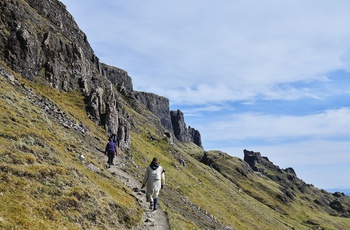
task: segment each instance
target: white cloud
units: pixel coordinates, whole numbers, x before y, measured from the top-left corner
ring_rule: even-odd
[[[348,11],[350,3],[341,0],[331,4],[321,1],[270,1],[266,2],[236,1],[205,2],[199,1],[178,1],[174,2],[152,1],[144,2],[132,1],[113,3],[104,1],[96,6],[96,1],[84,1],[84,6],[76,7],[72,2],[72,10],[77,11],[76,17],[80,24],[88,32],[88,37],[97,53],[103,51],[109,53],[103,55],[103,61],[126,68],[133,76],[136,87],[148,90],[149,80],[167,78],[167,81],[152,82],[152,87],[173,89],[184,87],[191,88],[198,83],[211,84],[220,82],[241,86],[253,84],[271,85],[277,83],[318,78],[331,70],[348,67],[347,57],[350,46],[350,31],[345,29],[350,18]],[[122,53],[126,48],[128,53]]]
[[[341,0],[331,4],[321,1],[270,1],[266,2],[238,1],[222,1],[218,2],[186,1],[167,2],[157,1],[140,2],[134,1],[98,4],[109,6],[103,10],[95,6],[94,1],[88,1],[81,7],[87,7],[92,4],[89,10],[94,12],[79,22],[86,30],[94,48],[104,62],[126,69],[131,74],[136,89],[157,93],[179,103],[201,103],[201,98],[210,98],[210,102],[229,100],[239,100],[245,97],[249,99],[254,95],[265,94],[279,97],[284,94],[276,94],[273,86],[282,83],[291,83],[297,81],[309,81],[322,80],[327,73],[336,69],[348,67],[348,51],[350,47],[350,31],[345,29],[350,18],[348,11],[350,3]],[[207,94],[211,91],[216,92],[211,98]],[[80,9],[79,14],[88,14]]]
[[[211,101],[239,100],[245,96],[250,97],[254,94],[271,93],[264,91],[273,89],[272,85],[300,81],[322,80],[327,73],[337,68],[345,68],[349,63],[343,62],[350,45],[350,33],[342,27],[350,18],[343,5],[328,6],[318,2],[317,7],[300,1],[283,3],[272,1],[268,4],[264,3],[240,2],[233,3],[226,1],[214,4],[198,2],[178,2],[170,4],[163,4],[158,1],[153,1],[142,4],[136,4],[136,10],[124,5],[131,15],[117,14],[105,19],[112,24],[94,36],[108,36],[109,44],[114,52],[128,48],[128,54],[120,53],[108,53],[106,58],[114,64],[125,66],[134,79],[135,88],[147,91],[155,92],[177,102],[201,103],[200,98],[211,98]],[[212,91],[221,92],[214,95],[207,95]]]
[[[297,138],[325,139],[339,137],[350,136],[350,130],[344,127],[350,127],[350,108],[340,108],[342,109],[329,110],[318,113],[302,116],[271,115],[247,113],[239,114],[231,114],[211,122],[208,124],[199,125],[198,129],[202,131],[206,134],[206,138],[210,140],[227,141],[231,141],[255,139],[269,140],[273,141],[278,140],[285,140]],[[220,135],[220,133],[225,133],[225,135]]]
[[[165,95],[166,97],[171,99],[171,103],[175,105],[194,105],[192,104],[200,105],[222,103],[236,101],[247,101],[244,103],[252,103],[252,101],[264,99],[265,100],[296,100],[308,98],[322,100],[326,95],[330,93],[330,90],[324,91],[320,91],[319,88],[302,88],[289,85],[275,85],[271,86],[259,85],[230,85],[228,81],[227,83],[207,84],[202,84],[198,83],[195,87],[167,89],[168,88],[157,89],[157,87],[149,86],[150,92],[158,91],[161,95]],[[332,90],[332,94],[334,94],[335,90]]]
[[[187,123],[201,132],[203,144],[218,149],[237,150],[240,156],[242,149],[252,147],[254,151],[260,151],[277,163],[289,163],[291,167],[297,166],[312,183],[318,180],[323,169],[329,176],[340,163],[332,160],[337,159],[348,159],[346,153],[347,140],[350,135],[346,127],[350,127],[350,113],[347,101],[349,93],[349,75],[343,76],[333,74],[338,70],[350,71],[350,32],[348,28],[350,5],[349,0],[320,1],[288,0],[284,1],[276,0],[261,1],[241,0],[234,1],[228,0],[213,1],[191,0],[168,1],[154,0],[147,1],[131,0],[126,1],[86,0],[83,5],[79,0],[62,0],[87,36],[96,54],[102,62],[125,69],[132,78],[135,89],[155,93],[168,98],[171,105],[186,108],[186,115],[191,115],[195,125]],[[300,108],[310,104],[304,104],[306,100],[313,101],[314,108],[304,109],[304,114],[288,114],[273,108],[275,101],[283,101],[284,109],[289,107],[291,102],[300,102]],[[344,182],[336,185],[350,186],[347,178],[342,178]],[[320,165],[320,171],[308,163]],[[334,184],[329,178],[327,188]],[[326,161],[333,161],[333,165],[326,165]],[[340,173],[335,177],[340,178],[345,173]],[[261,110],[250,109],[255,106]],[[328,155],[335,153],[333,159]]]

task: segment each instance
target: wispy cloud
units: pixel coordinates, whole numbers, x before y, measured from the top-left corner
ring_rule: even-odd
[[[233,89],[245,89],[259,86],[263,88],[276,84],[310,80],[315,81],[321,80],[328,73],[336,69],[348,67],[349,43],[350,32],[344,29],[350,16],[341,4],[325,4],[321,2],[316,2],[318,7],[301,1],[289,2],[270,1],[262,3],[241,1],[229,2],[225,1],[213,4],[194,1],[188,2],[180,1],[164,4],[159,1],[154,1],[143,3],[119,3],[116,13],[103,16],[93,21],[104,21],[107,25],[95,29],[102,31],[91,36],[108,37],[107,46],[110,53],[102,55],[109,58],[105,60],[117,65],[122,64],[133,76],[135,88],[160,93],[175,101],[180,101],[179,95],[173,94],[167,95],[169,91],[164,89],[182,89],[191,91],[187,94],[186,100],[192,102],[193,97],[190,92],[194,94],[198,91],[198,83],[202,84],[201,88],[205,89],[214,86],[214,89],[221,89],[220,82]],[[152,78],[163,79],[167,80],[149,83]],[[226,100],[226,95],[222,94],[221,100]],[[125,9],[130,15],[121,12]],[[111,26],[112,21],[119,22]],[[192,103],[198,103],[196,99]],[[122,52],[127,49],[127,53]]]
[[[348,28],[350,5],[349,0],[321,1],[317,0],[305,1],[301,0],[237,1],[226,0],[216,1],[185,0],[173,1],[150,0],[146,2],[137,0],[120,1],[86,0],[83,5],[79,0],[62,0],[87,36],[96,54],[103,62],[125,69],[133,79],[134,89],[154,93],[169,98],[172,109],[182,109],[185,113],[186,123],[201,132],[204,146],[210,149],[232,150],[252,147],[254,151],[264,151],[269,157],[295,164],[309,174],[310,182],[318,180],[319,176],[311,172],[319,171],[313,164],[315,163],[328,173],[336,164],[345,171],[335,179],[323,180],[322,185],[337,183],[349,187],[349,180],[340,177],[350,173],[350,169],[346,169],[337,161],[332,164],[325,164],[333,159],[346,159],[346,146],[349,146],[350,134],[346,127],[350,127],[349,103],[350,99],[350,32]],[[331,159],[328,154],[336,154]]]
[[[295,138],[302,139],[323,139],[345,137],[350,137],[350,130],[344,127],[350,127],[350,108],[341,108],[341,109],[322,111],[318,113],[302,116],[294,116],[276,115],[245,113],[238,113],[221,116],[207,124],[197,124],[198,127],[206,133],[206,138],[211,140],[230,141],[246,140],[255,139],[264,140],[264,142],[274,141],[287,141],[290,139],[295,142]],[[225,135],[220,135],[221,133],[225,133]]]

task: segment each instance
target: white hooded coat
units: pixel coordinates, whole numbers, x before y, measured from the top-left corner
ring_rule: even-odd
[[[161,186],[164,185],[165,181],[165,172],[161,165],[160,167],[159,165],[156,169],[152,169],[151,165],[147,167],[144,177],[143,181],[143,185],[146,185],[146,196],[147,202],[153,202],[154,198],[158,197]]]

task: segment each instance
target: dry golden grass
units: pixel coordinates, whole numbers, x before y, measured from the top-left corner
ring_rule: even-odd
[[[103,149],[106,137],[103,129],[87,118],[84,99],[78,92],[61,93],[43,84],[38,85],[24,80],[17,76],[23,84],[35,92],[53,102],[73,120],[84,125],[89,131],[89,135],[83,135],[71,129],[64,128],[41,109],[33,104],[21,88],[17,88],[0,77],[0,203],[5,205],[0,205],[0,229],[117,229],[133,226],[141,222],[142,211],[129,188],[111,176],[103,167],[104,158],[95,148]],[[160,195],[160,206],[167,212],[172,229],[210,229],[214,226],[231,226],[236,229],[311,229],[319,227],[323,229],[349,229],[349,219],[332,216],[318,209],[313,200],[321,199],[321,194],[316,188],[308,187],[308,194],[296,192],[295,200],[285,205],[276,197],[282,194],[280,185],[265,176],[261,176],[251,173],[244,176],[236,170],[245,168],[242,160],[217,151],[211,151],[207,153],[222,165],[219,172],[199,162],[204,153],[203,149],[191,143],[182,143],[172,144],[164,137],[158,121],[152,114],[135,101],[126,99],[125,107],[132,118],[134,126],[131,135],[131,148],[129,154],[139,167],[129,167],[129,173],[139,177],[140,182],[145,169],[153,157],[158,157],[166,171],[166,186]],[[78,158],[80,153],[84,154],[87,162],[96,166],[101,172],[96,173],[88,169]],[[218,225],[211,225],[214,219],[208,221],[208,215],[216,219]],[[179,163],[180,158],[185,160],[186,168]]]
[[[95,147],[106,144],[99,141],[106,138],[102,129],[89,120],[86,115],[83,97],[78,92],[62,93],[42,86],[38,87],[34,84],[19,78],[27,87],[32,89],[37,95],[42,95],[53,102],[73,119],[84,124],[90,132],[87,140],[80,134],[71,129],[67,129],[60,125],[40,108],[32,104],[22,88],[13,86],[0,77],[0,181],[0,229],[6,229],[105,229],[131,226],[140,223],[142,211],[129,189],[113,178],[104,169],[98,156]],[[87,169],[78,159],[80,152],[85,154],[87,161],[101,168],[101,173],[95,173]],[[50,94],[45,94],[45,90],[50,90]]]

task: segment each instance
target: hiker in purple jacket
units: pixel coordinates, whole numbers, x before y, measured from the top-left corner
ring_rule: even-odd
[[[117,148],[116,143],[114,143],[111,139],[107,144],[105,150],[105,155],[109,156],[108,157],[108,161],[107,162],[109,166],[110,168],[112,164],[113,165],[114,165],[113,160],[115,158],[113,157],[118,155],[117,150]]]

